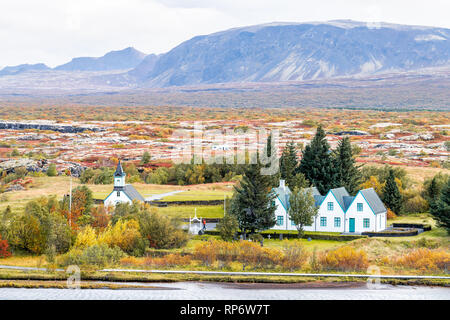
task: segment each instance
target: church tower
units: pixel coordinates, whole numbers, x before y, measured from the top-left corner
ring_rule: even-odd
[[[120,160],[119,161],[116,170],[114,174],[114,189],[119,189],[124,187],[125,185],[125,177],[126,175],[122,168]]]

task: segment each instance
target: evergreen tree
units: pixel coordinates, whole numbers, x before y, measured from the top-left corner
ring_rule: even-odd
[[[264,152],[265,157],[267,158],[269,162],[264,166],[267,168],[269,168],[278,160],[277,157],[278,156],[275,151],[275,142],[273,139],[272,133],[270,133],[267,139],[266,145],[263,152]],[[278,186],[280,175],[278,168],[277,167],[277,172],[269,176],[270,184],[271,187],[275,187]]]
[[[231,213],[235,216],[239,223],[239,227],[244,233],[248,231],[253,234],[256,230],[265,230],[275,226],[275,212],[276,206],[274,201],[275,195],[271,189],[271,177],[266,175],[261,175],[261,166],[259,162],[256,164],[249,164],[244,170],[244,176],[239,186],[235,186],[234,194],[231,203]]]
[[[384,187],[383,190],[383,198],[384,202],[388,207],[390,209],[395,213],[397,214],[400,212],[402,205],[402,197],[398,188],[397,184],[395,180],[394,171],[390,169],[389,174]]]
[[[319,126],[315,135],[311,143],[306,146],[302,153],[302,158],[299,167],[299,172],[303,173],[310,183],[318,189],[320,193],[324,194],[328,192],[330,189],[338,186],[337,171],[335,167],[336,164],[331,154],[330,147],[326,139],[326,135],[321,125]]]
[[[301,189],[302,188],[306,188],[310,186],[310,182],[308,181],[303,173],[300,172],[296,174],[295,175],[292,182],[291,181],[292,186],[289,187],[292,189],[297,188]]]
[[[338,185],[346,188],[347,191],[352,195],[356,194],[359,188],[358,188],[361,182],[361,174],[358,169],[355,165],[355,160],[353,156],[353,149],[349,137],[344,137],[339,143],[335,151],[335,156],[338,174]]]
[[[438,222],[438,225],[444,227],[450,235],[450,178],[446,184],[441,191],[440,196],[437,201],[433,202],[431,205],[430,212]]]
[[[280,171],[281,179],[285,179],[287,186],[294,189],[294,181],[296,173],[296,169],[298,165],[297,150],[293,142],[291,140],[286,146],[283,151],[282,155],[280,159]]]

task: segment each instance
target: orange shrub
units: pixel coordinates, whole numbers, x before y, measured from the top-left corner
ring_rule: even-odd
[[[140,260],[133,256],[129,256],[125,257],[120,260],[120,264],[126,266],[132,266],[141,265],[143,264]]]
[[[397,260],[397,263],[402,266],[410,268],[418,269],[422,271],[440,271],[438,270],[447,271],[450,267],[450,253],[443,250],[433,250],[425,248],[419,248],[409,253],[404,255]]]
[[[308,259],[309,255],[299,241],[294,241],[284,240],[283,247],[283,253],[284,253],[282,261],[282,265],[284,269],[294,270],[295,269],[300,269]]]
[[[149,266],[168,267],[177,266],[182,266],[189,265],[191,262],[191,257],[188,255],[183,256],[179,254],[169,254],[163,257],[147,257],[145,260],[144,264],[148,265]]]
[[[387,208],[387,219],[395,219],[397,216],[391,209]]]
[[[210,241],[197,244],[194,250],[194,258],[199,260],[206,265],[212,265],[214,262],[219,261],[224,263],[239,262],[247,266],[266,268],[274,267],[278,265],[282,265],[284,254],[280,249],[261,247],[259,243],[247,241],[230,242],[222,241]]]
[[[349,246],[344,246],[324,253],[320,256],[319,261],[321,267],[327,270],[346,271],[358,271],[367,269],[368,265],[369,265],[366,252],[362,250],[356,250]]]

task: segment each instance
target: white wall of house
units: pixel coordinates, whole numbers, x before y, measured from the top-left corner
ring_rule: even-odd
[[[346,215],[346,231],[349,232],[350,230],[350,219],[354,219],[355,223],[355,232],[364,232],[375,231],[373,232],[384,230],[386,227],[386,223],[385,218],[383,222],[383,215],[386,215],[382,213],[376,215],[370,207],[370,206],[361,193],[358,193],[353,201],[347,210]]]
[[[277,230],[296,230],[296,227],[291,225],[287,211],[278,197],[276,197],[275,200],[276,209],[275,213],[276,221],[277,221],[275,225],[272,229]]]
[[[128,203],[132,203],[131,199],[127,196],[125,192],[121,191],[115,191],[115,190],[104,200],[104,204],[107,208],[107,206],[114,206],[118,203],[126,202]]]
[[[313,226],[304,228],[307,231],[336,232],[344,232],[344,217],[345,217],[343,209],[336,199],[333,193],[330,190],[322,202],[320,206]]]
[[[350,219],[354,219],[355,233],[374,231],[380,231],[386,229],[386,212],[374,214],[368,203],[361,193],[358,193],[345,213],[344,210],[336,199],[331,190],[326,196],[319,207],[318,213],[312,225],[303,227],[305,231],[334,232],[350,232]],[[275,203],[276,207],[275,216],[278,222],[271,230],[297,230],[295,225],[291,223],[288,212],[278,197],[275,197]]]

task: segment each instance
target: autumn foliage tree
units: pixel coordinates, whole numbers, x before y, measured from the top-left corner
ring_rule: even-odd
[[[0,258],[6,258],[10,256],[11,256],[11,252],[9,250],[9,245],[7,240],[2,240],[1,235],[0,236]]]

